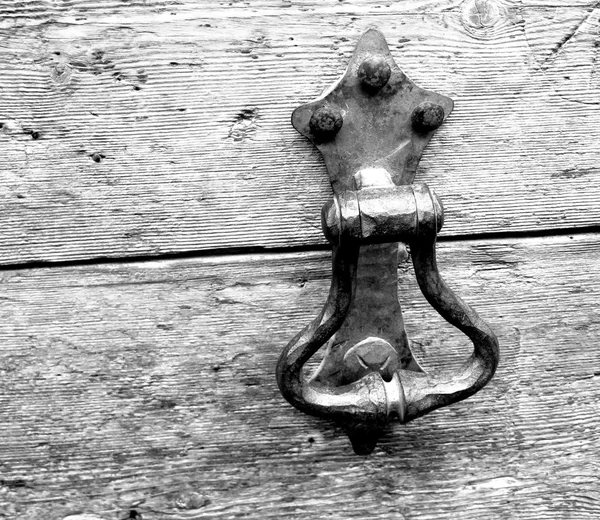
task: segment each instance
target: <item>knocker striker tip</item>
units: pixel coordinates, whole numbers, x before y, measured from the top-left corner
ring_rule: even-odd
[[[331,290],[324,307],[317,318],[292,339],[281,354],[277,368],[278,385],[284,397],[300,411],[336,421],[345,429],[357,454],[367,454],[373,451],[380,435],[390,421],[408,422],[429,412],[473,395],[493,377],[498,361],[498,343],[489,326],[447,286],[437,270],[435,242],[443,223],[443,207],[440,199],[424,184],[413,184],[415,172],[425,146],[453,109],[452,99],[418,87],[405,75],[392,58],[384,36],[372,27],[359,40],[344,75],[317,99],[299,107],[293,112],[292,123],[296,130],[312,141],[322,154],[332,184],[333,198],[323,207],[322,220],[324,234],[333,247]],[[399,250],[403,255],[409,246],[417,282],[426,299],[441,316],[465,334],[473,342],[474,352],[452,375],[425,373],[413,357],[404,327],[397,291]],[[326,348],[323,360],[314,375],[305,374],[304,365],[320,348]]]

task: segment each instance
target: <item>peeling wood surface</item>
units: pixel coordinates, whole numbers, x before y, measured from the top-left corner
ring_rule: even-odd
[[[418,84],[454,98],[457,105],[446,126],[436,134],[422,161],[416,181],[427,183],[441,195],[447,208],[445,236],[586,227],[598,223],[600,96],[597,67],[600,7],[592,1],[409,0],[400,2],[259,0],[254,2],[164,1],[160,0],[47,2],[42,0],[0,2],[0,164],[2,208],[0,215],[0,263],[5,264],[254,248],[308,247],[325,244],[320,229],[320,208],[331,193],[319,154],[289,124],[290,112],[340,76],[358,37],[369,24],[377,24],[387,37],[397,62]]]
[[[134,511],[144,520],[233,518],[430,519],[590,519],[600,517],[600,311],[600,238],[597,234],[542,238],[440,243],[440,267],[450,285],[477,309],[498,333],[503,354],[497,375],[484,390],[468,400],[392,430],[370,458],[353,455],[345,434],[328,423],[294,411],[280,396],[274,380],[275,362],[284,344],[318,312],[326,297],[330,275],[328,252],[225,257],[7,271],[2,273],[0,358],[2,446],[0,453],[0,517],[12,520],[121,520]],[[469,351],[462,336],[439,320],[420,295],[410,269],[405,265],[400,274],[400,296],[414,353],[424,367],[457,366]]]

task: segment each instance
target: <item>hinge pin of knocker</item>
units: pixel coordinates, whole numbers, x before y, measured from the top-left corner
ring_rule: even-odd
[[[413,184],[416,169],[424,148],[452,110],[453,102],[447,97],[419,88],[400,69],[391,56],[383,35],[375,29],[369,29],[360,39],[343,77],[314,101],[295,109],[292,118],[293,126],[322,152],[335,196],[323,207],[322,220],[324,234],[333,247],[333,268],[331,289],[325,306],[317,318],[295,337],[282,352],[277,369],[278,384],[284,397],[297,408],[307,413],[335,420],[346,429],[356,453],[367,454],[373,450],[386,424],[393,419],[407,422],[440,407],[465,399],[479,390],[493,377],[498,361],[498,343],[491,329],[474,311],[448,288],[438,272],[435,257],[435,241],[443,223],[443,207],[438,197],[424,184]],[[467,335],[475,345],[473,355],[453,374],[426,374],[411,354],[397,294],[398,256],[407,257],[406,244],[410,247],[416,277],[421,290],[428,301],[446,320]],[[304,364],[322,347],[326,347],[325,357],[312,377],[303,373]]]

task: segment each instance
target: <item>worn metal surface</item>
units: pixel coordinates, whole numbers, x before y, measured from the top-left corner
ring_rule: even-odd
[[[353,175],[366,168],[383,168],[389,173],[394,184],[399,185],[412,183],[422,152],[432,136],[432,132],[413,131],[413,111],[421,112],[423,102],[439,107],[436,112],[441,110],[445,119],[451,112],[454,104],[450,98],[421,88],[411,81],[395,62],[382,34],[377,29],[369,29],[359,40],[343,77],[314,101],[301,106],[292,113],[292,125],[303,135],[312,140],[323,155],[334,193],[357,187]],[[380,89],[365,88],[365,63],[369,64],[368,70],[371,74],[369,81],[376,82],[380,76],[385,77],[384,72],[379,72],[374,63],[385,64],[390,68],[390,77]],[[314,130],[321,125],[325,128],[331,127],[328,139]]]
[[[318,99],[295,110],[291,120],[295,128],[313,141],[324,156],[335,197],[322,208],[323,233],[333,245],[333,278],[328,300],[320,315],[288,344],[280,358],[277,369],[278,384],[285,398],[299,409],[311,414],[336,420],[346,429],[356,454],[370,454],[389,420],[408,421],[440,407],[468,397],[485,385],[494,374],[498,361],[498,343],[493,333],[474,311],[451,291],[439,275],[435,258],[435,241],[443,222],[443,210],[440,199],[425,185],[411,185],[423,148],[454,106],[449,98],[421,89],[409,80],[392,59],[383,35],[371,28],[360,39],[344,76]],[[430,375],[423,372],[410,351],[397,294],[398,252],[406,259],[405,243],[409,244],[419,286],[429,302],[446,320],[466,334],[474,342],[474,353],[458,370]],[[311,377],[302,372],[305,365],[325,344],[327,350],[319,368]]]

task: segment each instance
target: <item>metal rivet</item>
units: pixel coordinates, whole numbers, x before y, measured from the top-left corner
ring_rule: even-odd
[[[387,382],[391,381],[395,372],[400,366],[400,359],[398,354],[388,342],[380,338],[374,337],[369,337],[364,340],[359,342],[347,351],[343,358],[346,363],[348,369],[352,374],[353,380],[373,371],[379,372],[383,379]]]
[[[378,91],[386,85],[390,78],[391,74],[391,70],[390,66],[384,58],[379,56],[371,56],[364,60],[359,67],[357,75],[364,88],[372,92]]]
[[[343,123],[343,117],[341,112],[337,107],[329,106],[323,106],[314,112],[309,123],[311,132],[317,141],[328,141],[334,138],[342,127]]]
[[[437,104],[429,102],[423,102],[416,107],[413,112],[411,117],[413,129],[419,133],[426,133],[437,129],[443,122],[445,114],[443,108]]]

